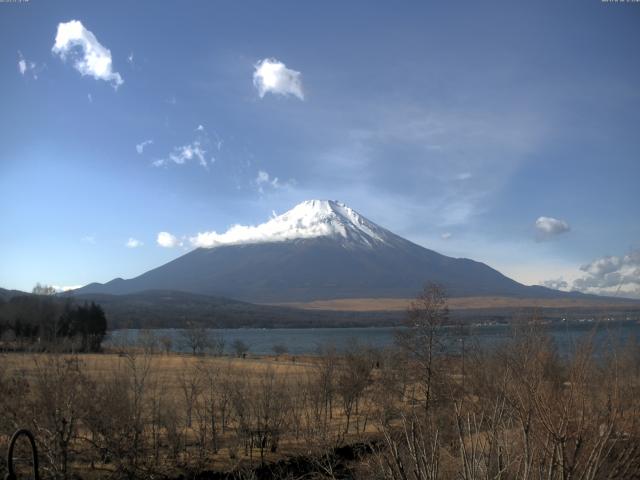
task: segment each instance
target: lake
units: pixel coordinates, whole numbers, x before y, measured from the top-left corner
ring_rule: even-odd
[[[290,354],[296,355],[315,354],[320,347],[330,345],[340,351],[354,342],[376,348],[383,348],[393,344],[396,327],[379,327],[359,328],[306,328],[259,329],[253,328],[231,329],[209,329],[211,336],[221,336],[224,340],[226,353],[231,353],[231,344],[236,340],[241,340],[249,346],[249,353],[256,355],[272,355],[274,345],[284,345]],[[612,343],[622,343],[631,338],[640,338],[640,323],[633,321],[586,322],[561,322],[543,326],[555,342],[560,353],[565,354],[572,352],[577,342],[592,332],[596,343],[601,349]],[[136,346],[151,335],[156,339],[167,337],[171,339],[172,351],[185,352],[190,350],[184,340],[184,329],[169,329],[143,330],[131,329],[111,331],[104,343],[105,346]],[[476,344],[483,347],[498,347],[513,335],[513,328],[508,325],[480,325],[468,327],[468,334],[464,336],[466,346]],[[460,328],[456,327],[444,327],[443,332],[449,340],[449,348],[453,351],[461,342]]]

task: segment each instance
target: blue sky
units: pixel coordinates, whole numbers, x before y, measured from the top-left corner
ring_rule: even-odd
[[[601,2],[319,2],[77,2],[33,0],[0,4],[0,286],[30,290],[37,281],[64,287],[133,276],[181,255],[191,247],[188,238],[205,231],[223,232],[234,224],[256,225],[308,198],[337,199],[398,234],[441,253],[483,261],[525,284],[541,283],[598,292],[640,295],[640,55],[640,4]],[[171,233],[159,243],[159,232]]]

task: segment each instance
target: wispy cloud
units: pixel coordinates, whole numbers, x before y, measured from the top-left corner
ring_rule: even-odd
[[[19,73],[24,76],[30,75],[34,80],[37,80],[39,72],[41,69],[35,62],[27,60],[19,50],[18,53],[18,61],[17,65]]]
[[[162,166],[172,162],[179,165],[182,165],[191,160],[196,159],[201,166],[207,167],[207,161],[205,156],[207,152],[201,145],[200,141],[197,140],[193,142],[182,146],[176,147],[173,150],[166,159],[160,159],[153,162],[153,166]]]
[[[570,225],[565,221],[551,217],[541,216],[535,221],[535,226],[538,240],[545,240],[562,234],[570,231]]]
[[[278,177],[272,177],[269,173],[264,170],[259,170],[255,179],[254,178],[254,183],[257,187],[259,193],[264,194],[267,188],[274,189],[278,189],[295,185],[295,179],[291,179],[285,182],[281,182]]]
[[[448,240],[452,238],[452,233],[448,232],[446,232],[441,234],[441,238],[444,240]]]
[[[96,79],[110,82],[116,89],[125,82],[119,73],[112,70],[112,58],[110,50],[102,45],[91,31],[87,30],[80,21],[76,20],[71,21],[58,24],[57,32],[52,52],[58,55],[64,62],[68,58],[72,58],[74,68],[84,76],[91,76]]]
[[[142,154],[143,153],[146,146],[153,144],[153,140],[151,139],[147,140],[146,140],[136,145],[136,150],[138,154]]]
[[[255,70],[253,76],[253,83],[261,98],[267,93],[271,93],[285,96],[292,95],[304,101],[304,95],[302,87],[301,73],[297,71],[287,68],[285,64],[273,58],[266,58],[255,64]]]
[[[584,276],[573,281],[573,288],[586,293],[603,294],[613,295],[620,294],[633,297],[640,298],[640,249],[635,249],[628,254],[623,256],[606,256],[595,260],[590,263],[584,265],[580,268]]]
[[[208,155],[208,150],[210,143],[209,137],[203,126],[199,125],[196,129],[197,135],[196,139],[187,144],[175,147],[173,149],[166,158],[158,159],[153,161],[152,165],[158,167],[166,166],[170,164],[183,165],[191,161],[196,161],[202,167],[207,168],[215,162],[215,157]],[[218,141],[218,145],[222,144]]]
[[[143,246],[144,244],[143,242],[139,240],[132,237],[130,237],[124,245],[128,248],[138,248]]]
[[[169,232],[164,231],[158,233],[156,241],[158,245],[164,248],[174,248],[182,245],[181,240]]]
[[[257,175],[255,182],[258,187],[259,193],[263,193],[265,186],[270,186],[274,188],[279,188],[278,177],[271,178],[269,174],[265,170],[260,170]]]
[[[427,108],[405,101],[394,101],[362,104],[356,99],[342,110],[343,118],[327,116],[316,122],[316,126],[328,140],[315,147],[300,161],[305,162],[305,174],[297,174],[308,189],[332,185],[333,190],[342,189],[348,193],[340,198],[350,199],[349,192],[359,189],[370,201],[384,197],[386,203],[397,202],[420,206],[419,217],[408,219],[412,229],[469,224],[492,207],[492,197],[499,194],[530,152],[536,150],[544,139],[544,127],[534,113],[506,112],[499,114],[483,109],[461,111],[441,107]]]

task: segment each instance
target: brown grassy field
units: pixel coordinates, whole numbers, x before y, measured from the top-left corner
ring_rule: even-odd
[[[306,374],[314,365],[314,357],[297,357],[294,363],[289,356],[282,356],[280,360],[273,356],[239,358],[233,357],[220,357],[183,355],[174,353],[168,354],[155,354],[146,356],[140,351],[138,358],[149,358],[151,365],[151,371],[156,374],[175,379],[181,378],[198,367],[209,369],[223,369],[242,372],[255,376],[263,375],[267,370],[271,370],[280,376],[288,378]],[[78,357],[82,364],[84,373],[94,378],[99,378],[110,373],[126,367],[130,358],[126,355],[115,353],[96,353],[94,354],[83,354]],[[33,378],[38,369],[38,364],[55,355],[26,353],[6,353],[1,355],[5,373],[10,375],[19,372],[29,378]],[[167,393],[175,394],[173,389],[176,385],[166,385]]]
[[[450,310],[495,309],[511,308],[515,309],[538,308],[589,308],[605,312],[610,309],[622,306],[627,306],[640,310],[640,302],[632,300],[620,299],[613,300],[605,299],[550,299],[495,297],[460,297],[447,299]],[[406,311],[413,299],[405,298],[353,298],[349,299],[318,300],[310,302],[299,302],[281,303],[277,305],[312,310],[347,311],[357,311],[361,312],[374,311]]]
[[[178,475],[188,464],[198,469],[234,470],[263,462],[273,462],[286,457],[309,454],[312,450],[358,439],[364,434],[375,430],[374,424],[362,419],[373,411],[363,402],[358,413],[349,412],[351,428],[345,428],[345,411],[337,398],[328,403],[329,412],[319,412],[323,407],[309,397],[322,395],[311,391],[323,366],[319,357],[268,356],[240,358],[151,353],[131,350],[127,353],[80,354],[12,353],[0,354],[0,386],[9,386],[0,396],[0,407],[8,406],[7,418],[16,422],[0,422],[0,449],[5,445],[13,429],[21,427],[31,428],[40,441],[47,442],[55,439],[51,426],[39,431],[48,422],[59,423],[57,401],[67,405],[77,403],[65,417],[76,415],[76,438],[72,449],[82,453],[90,448],[97,431],[88,424],[97,421],[96,415],[103,415],[114,439],[103,439],[105,448],[128,450],[131,433],[117,433],[118,428],[128,432],[122,422],[140,421],[146,457],[152,451],[156,451],[157,474]],[[118,466],[87,454],[81,454],[68,466],[75,472],[88,477],[118,474]],[[93,393],[66,398],[76,387]],[[62,390],[53,392],[51,382]],[[107,395],[122,396],[109,401]],[[264,438],[262,448],[257,437]]]

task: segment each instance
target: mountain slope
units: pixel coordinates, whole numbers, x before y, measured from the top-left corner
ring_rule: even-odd
[[[19,296],[32,295],[29,293],[17,290],[10,290],[2,288],[0,288],[0,301],[8,301],[12,298],[16,296]]]
[[[104,284],[90,284],[75,293],[127,294],[147,290],[177,290],[199,294],[223,296],[251,302],[269,303],[364,297],[410,298],[414,296],[427,281],[441,283],[451,296],[499,296],[551,298],[573,295],[541,287],[528,287],[512,280],[486,265],[469,259],[448,257],[410,242],[375,224],[339,202],[315,200],[302,203],[286,213],[256,227],[234,227],[224,234],[206,233],[193,239],[198,248],[164,265],[129,280],[116,279]]]

